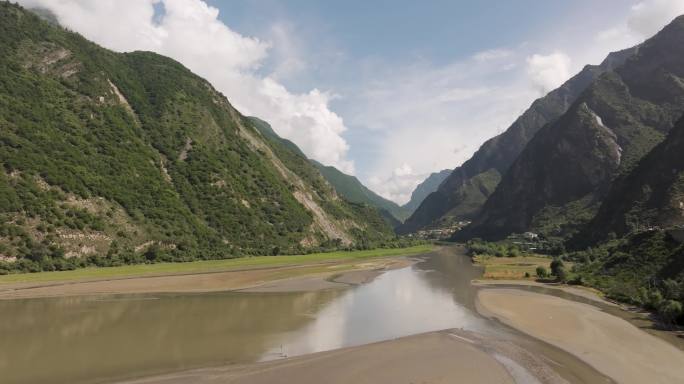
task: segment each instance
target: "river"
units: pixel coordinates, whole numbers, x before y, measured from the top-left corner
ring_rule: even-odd
[[[476,289],[469,282],[482,274],[462,252],[453,248],[423,256],[421,261],[408,268],[388,271],[367,284],[348,289],[289,293],[239,293],[116,295],[0,300],[0,371],[3,383],[83,383],[104,382],[200,367],[270,360],[357,345],[442,329],[459,328],[511,339],[556,361],[563,361],[561,372],[565,377],[579,381],[599,377],[594,370],[564,352],[521,335],[502,325],[478,315],[474,307]]]

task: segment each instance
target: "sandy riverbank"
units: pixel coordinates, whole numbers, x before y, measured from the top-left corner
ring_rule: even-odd
[[[400,338],[393,340],[263,363],[202,369],[140,379],[124,382],[128,384],[230,383],[250,384],[271,383],[345,383],[372,383],[376,384],[417,383],[442,383],[453,382],[477,384],[482,383],[566,383],[541,360],[512,344],[488,339],[481,335],[458,330],[448,330]]]
[[[587,287],[579,286],[572,286],[554,283],[544,283],[530,280],[512,279],[511,280],[501,279],[494,280],[492,279],[480,279],[471,281],[473,285],[482,287],[493,286],[523,286],[538,287],[548,289],[561,291],[569,294],[590,300],[601,304],[619,307],[619,305],[613,302],[604,299],[599,291]]]
[[[578,357],[619,383],[681,383],[684,377],[684,352],[662,340],[647,333],[624,320],[606,313],[591,305],[575,302],[552,296],[511,289],[482,289],[478,294],[478,310],[486,316],[495,317],[504,323],[527,334],[556,346]]]
[[[39,284],[20,283],[0,286],[0,299],[11,299],[41,297],[118,294],[163,293],[193,293],[226,291],[277,292],[288,292],[343,288],[368,282],[386,270],[407,267],[416,261],[405,257],[381,258],[359,262],[346,261],[283,267],[261,268],[208,273],[156,276],[149,276],[89,281],[76,281]]]

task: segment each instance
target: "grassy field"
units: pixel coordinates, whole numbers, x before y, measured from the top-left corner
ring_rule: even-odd
[[[143,276],[150,275],[185,274],[226,271],[245,268],[290,266],[333,261],[350,261],[381,257],[418,255],[435,249],[433,245],[420,245],[406,248],[392,249],[378,249],[361,251],[320,253],[303,255],[266,256],[248,257],[231,259],[189,262],[185,263],[168,263],[129,265],[117,267],[89,268],[58,272],[43,272],[27,274],[15,274],[0,276],[0,284],[53,282],[77,280],[94,280]]]
[[[483,278],[490,279],[524,279],[527,272],[532,280],[536,277],[536,268],[543,265],[549,272],[550,268],[551,258],[539,256],[500,257],[478,255],[474,259],[475,262],[485,268]],[[572,268],[566,262],[566,268]]]

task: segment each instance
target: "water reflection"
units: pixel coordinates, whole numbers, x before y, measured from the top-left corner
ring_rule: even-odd
[[[281,335],[281,341],[277,347],[261,358],[265,360],[277,357],[280,351],[288,355],[296,355],[385,340],[412,334],[457,327],[475,330],[480,328],[481,319],[475,316],[470,310],[454,301],[451,289],[446,289],[437,283],[441,278],[440,274],[422,271],[418,268],[408,268],[384,273],[372,283],[348,291],[341,297],[328,304],[313,321],[301,329]]]
[[[387,272],[368,284],[352,289],[297,293],[233,293],[184,295],[77,297],[0,301],[0,375],[3,383],[70,383],[103,381],[170,371],[220,364],[266,360],[356,345],[440,329],[459,327],[478,331],[487,324],[472,311],[473,290],[469,281],[480,273],[466,258],[456,252],[438,252],[413,267]]]
[[[120,378],[122,374],[131,376],[231,362],[254,361],[272,346],[274,337],[284,331],[300,328],[313,319],[312,314],[340,295],[342,291],[324,291],[320,292],[279,294],[216,294],[176,296],[164,295],[154,298],[143,296],[118,297],[107,299],[77,297],[4,301],[0,300],[0,374],[2,383],[66,383],[102,381],[108,378]]]

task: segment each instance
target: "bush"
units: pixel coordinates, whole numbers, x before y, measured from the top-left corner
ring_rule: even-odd
[[[557,277],[559,277],[559,273],[560,269],[564,269],[564,264],[560,258],[554,258],[550,266],[551,270],[551,274]]]
[[[559,282],[563,282],[567,281],[568,277],[568,274],[564,266],[561,266],[557,267],[555,272],[554,274]]]
[[[684,314],[682,303],[674,300],[664,300],[658,308],[658,312],[665,322],[670,324],[675,323],[678,318]]]
[[[548,273],[546,268],[542,266],[538,266],[536,269],[536,275],[540,278],[544,278],[548,276]]]

